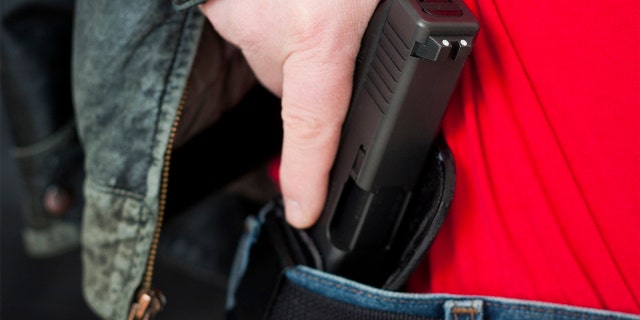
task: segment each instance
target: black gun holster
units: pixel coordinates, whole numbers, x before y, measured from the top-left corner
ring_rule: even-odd
[[[282,201],[278,199],[265,206],[258,215],[248,217],[245,223],[245,230],[238,247],[229,283],[226,306],[228,319],[295,319],[302,316],[306,319],[327,319],[336,320],[336,315],[341,319],[365,318],[370,319],[410,319],[397,314],[393,316],[385,311],[347,304],[305,289],[293,283],[288,275],[303,270],[321,273],[322,258],[308,232],[290,227],[285,221]],[[421,261],[433,241],[443,222],[453,197],[455,182],[455,169],[453,157],[445,141],[440,138],[435,144],[424,166],[398,234],[391,245],[392,249],[381,265],[358,265],[364,273],[370,268],[384,268],[389,276],[382,289],[396,291],[401,290],[409,277]]]

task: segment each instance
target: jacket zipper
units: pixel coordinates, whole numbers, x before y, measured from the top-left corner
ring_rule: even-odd
[[[164,156],[161,182],[159,198],[159,204],[158,215],[155,228],[142,283],[136,294],[136,298],[130,306],[128,320],[146,320],[153,319],[163,309],[166,304],[166,299],[160,290],[152,287],[152,283],[159,240],[165,213],[168,194],[168,187],[170,167],[173,147],[177,131],[186,102],[188,94],[188,88],[189,84],[187,83],[177,109]]]

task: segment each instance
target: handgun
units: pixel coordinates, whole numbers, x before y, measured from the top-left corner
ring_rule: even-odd
[[[376,267],[386,263],[397,235],[408,205],[411,200],[418,176],[440,130],[440,124],[461,72],[473,45],[479,26],[474,16],[461,0],[382,0],[375,10],[363,38],[355,70],[353,90],[349,109],[343,127],[337,154],[331,173],[326,203],[318,222],[307,232],[320,254],[320,259],[315,267],[325,271],[367,284],[383,287],[388,270]]]
[[[356,63],[351,101],[343,128],[336,158],[330,174],[330,183],[325,206],[317,223],[309,229],[294,229],[286,223],[282,199],[271,202],[257,215],[248,217],[245,234],[240,242],[230,281],[227,308],[231,319],[257,319],[266,317],[285,280],[284,271],[301,264],[368,285],[388,290],[400,290],[431,243],[443,221],[454,193],[455,179],[455,166],[449,149],[440,137],[440,124],[463,67],[473,45],[479,26],[472,14],[460,0],[381,0],[366,29]]]

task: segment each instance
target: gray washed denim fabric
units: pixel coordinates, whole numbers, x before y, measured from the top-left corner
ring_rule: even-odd
[[[160,180],[164,155],[173,121],[192,65],[205,19],[195,7],[178,13],[170,1],[126,0],[93,0],[77,2],[74,41],[73,64],[74,95],[79,133],[86,152],[85,166],[87,175],[84,187],[85,201],[82,236],[84,273],[83,282],[85,296],[91,308],[101,317],[107,319],[125,319],[135,290],[141,282],[157,217]]]

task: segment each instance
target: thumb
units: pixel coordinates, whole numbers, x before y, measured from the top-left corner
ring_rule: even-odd
[[[318,218],[324,205],[328,184],[329,173],[333,163],[339,142],[341,128],[350,100],[355,56],[356,52],[343,52],[338,54],[334,52],[296,52],[290,55],[283,65],[283,79],[282,116],[284,128],[284,136],[280,177],[287,221],[293,226],[299,228],[309,228]]]

